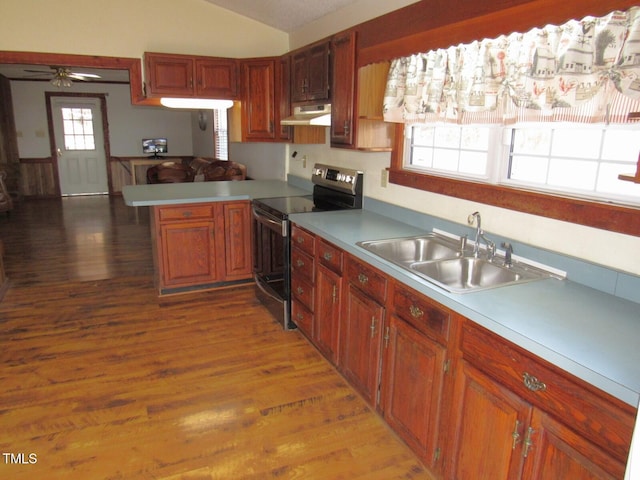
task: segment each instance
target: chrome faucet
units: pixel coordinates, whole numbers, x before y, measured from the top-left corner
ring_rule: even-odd
[[[512,261],[513,247],[510,242],[504,242],[500,245],[505,249],[504,266],[508,268],[512,267],[513,265]]]
[[[480,240],[484,241],[486,246],[487,254],[487,259],[491,261],[495,254],[496,248],[496,244],[485,236],[481,224],[481,217],[479,212],[475,212],[470,214],[468,218],[468,224],[471,225],[476,224],[476,231],[474,247],[473,252],[473,256],[477,258],[479,256],[479,252]]]

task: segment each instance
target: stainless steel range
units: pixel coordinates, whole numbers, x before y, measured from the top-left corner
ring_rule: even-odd
[[[312,195],[291,197],[279,197],[253,200],[254,236],[254,277],[258,290],[260,299],[283,326],[285,330],[295,329],[296,325],[291,318],[290,244],[290,224],[289,215],[293,213],[309,213],[362,208],[363,172],[355,170],[315,163],[311,179],[314,186]]]

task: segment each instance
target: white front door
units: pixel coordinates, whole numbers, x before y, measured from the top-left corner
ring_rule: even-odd
[[[108,183],[100,98],[60,98],[52,97],[51,102],[58,166],[58,172],[62,196],[90,194],[103,194],[108,193]]]

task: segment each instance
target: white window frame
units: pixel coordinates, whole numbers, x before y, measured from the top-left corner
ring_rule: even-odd
[[[485,183],[492,185],[501,185],[521,189],[536,191],[543,193],[590,200],[601,201],[630,206],[640,206],[640,197],[566,188],[532,182],[528,182],[509,178],[511,139],[512,128],[526,128],[527,124],[521,124],[516,126],[490,125],[489,142],[487,152],[487,170],[484,175],[476,175],[451,171],[446,171],[435,168],[415,166],[411,163],[412,147],[411,133],[407,132],[412,127],[408,124],[405,129],[405,142],[403,166],[406,170],[438,176],[462,180],[468,180]],[[590,125],[580,124],[580,128],[592,128],[600,132],[603,128],[628,129],[640,132],[640,125],[629,124],[625,125],[610,125],[596,124]],[[567,125],[537,123],[533,125],[537,128],[567,128]],[[638,158],[629,159],[628,171],[634,170]],[[476,125],[458,125],[436,124],[434,126],[449,127],[475,127]],[[599,163],[608,163],[608,160],[601,160],[599,155],[598,160],[588,159]],[[625,173],[625,166],[621,166],[620,174]],[[487,125],[477,125],[483,128]],[[602,149],[602,140],[599,147]]]

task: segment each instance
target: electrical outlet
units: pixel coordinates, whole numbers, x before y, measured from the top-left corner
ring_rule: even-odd
[[[306,168],[307,164],[307,156],[305,155],[303,155],[302,160],[302,164],[303,168]]]
[[[388,171],[385,169],[384,168],[381,172],[381,186],[382,188],[386,188],[388,184]]]

